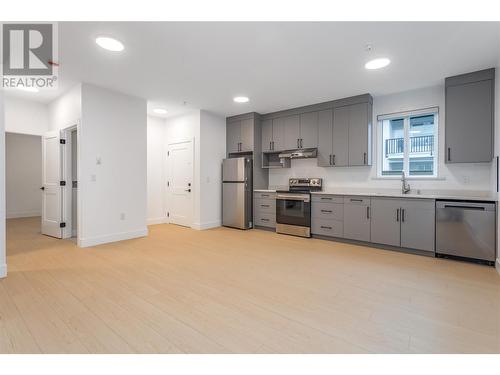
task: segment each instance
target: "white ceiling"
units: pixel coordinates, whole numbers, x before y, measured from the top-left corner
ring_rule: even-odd
[[[60,88],[58,92],[32,94],[19,92],[10,94],[47,102],[79,82],[87,82],[147,99],[149,109],[160,106],[168,110],[170,116],[195,108],[205,109],[224,115],[231,115],[252,111],[264,113],[368,92],[375,96],[440,84],[446,76],[497,66],[500,53],[500,23],[451,22],[357,22],[243,23],[103,22],[65,22],[59,24]],[[109,52],[97,47],[94,41],[97,35],[113,36],[124,43],[126,49],[120,53]],[[389,67],[378,71],[368,71],[363,68],[366,61],[379,56],[388,57],[393,61]],[[250,103],[234,104],[232,98],[238,95],[250,96]],[[373,46],[371,53],[364,50],[367,42]]]

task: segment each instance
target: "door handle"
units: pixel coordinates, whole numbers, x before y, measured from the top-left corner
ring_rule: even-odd
[[[450,161],[451,161],[451,149],[452,148],[448,147],[447,152],[447,160]]]
[[[396,221],[399,222],[399,213],[400,209],[398,208],[396,211]]]
[[[370,219],[370,208],[371,207],[367,206],[367,219]]]
[[[363,164],[365,164],[365,166],[367,162],[366,159],[367,155],[365,151],[363,154]]]
[[[404,222],[405,222],[405,209],[401,209],[401,221]]]
[[[269,146],[269,150],[272,150],[272,141],[270,141]]]
[[[297,148],[300,148],[300,139],[297,139]]]
[[[329,165],[332,165],[332,156],[330,153],[329,158]]]
[[[274,151],[275,142],[273,140],[272,143],[272,150]]]
[[[191,192],[191,189],[185,189],[186,192]]]
[[[41,189],[39,190],[45,190],[45,187],[43,186],[39,188]]]
[[[335,154],[333,154],[332,157],[332,164],[335,165]]]
[[[300,147],[303,148],[303,140],[301,137],[300,142]]]

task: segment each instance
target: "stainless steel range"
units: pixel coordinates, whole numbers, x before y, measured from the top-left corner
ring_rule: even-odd
[[[311,237],[311,191],[322,191],[322,178],[289,178],[289,190],[278,190],[276,198],[276,232],[279,233],[305,237]]]

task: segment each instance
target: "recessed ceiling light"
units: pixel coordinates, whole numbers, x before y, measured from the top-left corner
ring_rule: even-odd
[[[249,102],[249,98],[244,96],[238,96],[233,98],[233,101],[237,103],[244,103]]]
[[[389,65],[390,63],[390,59],[386,58],[378,58],[370,61],[365,64],[365,68],[369,70],[373,70],[380,69]]]
[[[96,43],[101,47],[107,50],[117,52],[124,50],[124,45],[119,41],[113,38],[109,37],[97,37],[96,39]]]
[[[157,108],[152,111],[157,114],[163,114],[161,115],[167,114],[167,110],[161,108]]]
[[[18,87],[18,89],[23,91],[37,93],[35,92],[39,92],[39,89],[35,87]]]

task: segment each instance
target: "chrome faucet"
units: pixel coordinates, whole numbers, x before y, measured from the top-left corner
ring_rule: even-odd
[[[408,184],[406,180],[404,171],[402,171],[402,175],[401,179],[402,185],[402,194],[406,194],[410,192],[411,189],[410,184]]]

